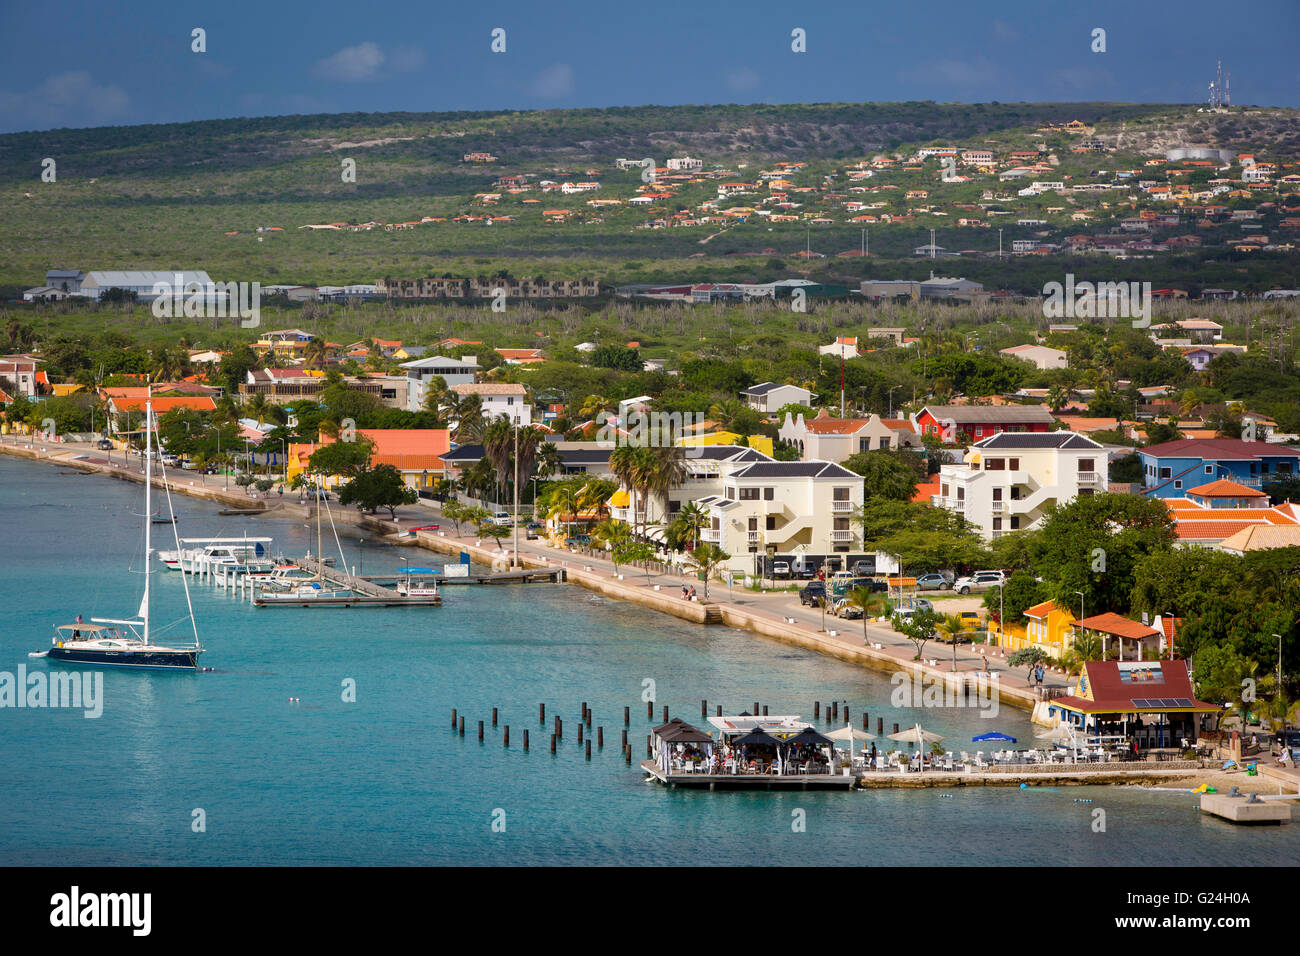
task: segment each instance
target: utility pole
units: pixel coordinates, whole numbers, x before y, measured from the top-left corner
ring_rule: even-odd
[[[518,565],[519,546],[518,527],[519,505],[519,418],[516,414],[514,432],[514,551],[512,566]]]
[[[1000,262],[1003,256],[1003,243],[1002,239],[1003,233],[1003,229],[999,227],[998,234],[999,238],[998,251],[998,256]]]

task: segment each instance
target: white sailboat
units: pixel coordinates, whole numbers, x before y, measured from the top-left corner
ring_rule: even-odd
[[[152,548],[151,527],[153,522],[152,499],[152,440],[155,430],[151,396],[146,400],[145,449],[144,569],[145,583],[141,602],[135,619],[92,618],[89,625],[82,622],[79,614],[75,623],[56,626],[51,648],[47,651],[31,654],[73,664],[141,669],[196,670],[198,657],[204,651],[199,639],[187,583],[185,592],[194,639],[193,645],[162,645],[151,642],[150,621],[150,589]],[[170,494],[168,490],[167,503],[172,516]]]

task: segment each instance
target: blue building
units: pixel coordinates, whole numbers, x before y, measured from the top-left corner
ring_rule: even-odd
[[[1300,474],[1300,450],[1267,442],[1230,439],[1182,439],[1138,450],[1143,466],[1143,494],[1161,498],[1182,498],[1191,489],[1222,479],[1233,481],[1250,488],[1260,488],[1262,484],[1276,477]]]

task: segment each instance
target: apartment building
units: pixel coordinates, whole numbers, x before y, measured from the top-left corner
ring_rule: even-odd
[[[459,359],[443,356],[431,356],[401,364],[401,368],[405,369],[409,384],[407,392],[408,410],[417,411],[422,409],[426,400],[429,386],[434,378],[439,377],[443,379],[447,387],[473,383],[480,368],[475,356],[463,356]]]
[[[504,417],[512,423],[520,425],[530,425],[532,409],[527,400],[527,394],[523,385],[510,383],[470,383],[451,386],[451,390],[462,398],[472,394],[480,396],[483,415],[489,421],[499,417]]]
[[[732,571],[752,571],[757,555],[763,555],[770,546],[777,552],[842,553],[861,550],[862,528],[853,520],[863,505],[863,483],[860,476],[830,461],[760,461],[737,466],[724,477],[721,493],[695,500],[708,514],[709,522],[701,534],[704,542],[718,545],[731,556],[727,565]]]
[[[1069,432],[1031,433],[1003,433],[982,440],[969,447],[962,463],[942,465],[940,472],[940,490],[931,503],[962,515],[988,540],[1010,531],[1027,530],[1036,526],[1050,507],[1107,489],[1106,472],[1108,456],[1103,446],[1089,438]]]

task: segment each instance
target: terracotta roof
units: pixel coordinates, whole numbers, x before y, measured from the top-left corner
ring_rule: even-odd
[[[1076,626],[1126,638],[1135,639],[1157,635],[1161,632],[1149,626],[1112,612],[1106,613],[1085,618],[1077,622]]]
[[[1219,545],[1220,550],[1226,550],[1242,552],[1264,550],[1274,548],[1300,546],[1300,525],[1265,525],[1261,524],[1245,527],[1222,540]]]
[[[1040,604],[1036,604],[1032,607],[1026,607],[1024,613],[1026,617],[1047,617],[1056,607],[1056,601],[1044,601]]]
[[[486,395],[525,395],[526,391],[523,385],[512,383],[468,383],[452,386],[452,391],[462,396],[471,394]]]
[[[1209,498],[1220,497],[1242,497],[1263,498],[1268,496],[1258,489],[1253,489],[1231,480],[1222,479],[1190,489],[1187,493]]]
[[[152,407],[155,414],[160,414],[179,407],[207,411],[214,410],[216,406],[215,401],[209,395],[195,396],[153,396]],[[134,398],[112,397],[111,402],[118,411],[143,411],[147,398]]]
[[[1197,540],[1220,541],[1242,530],[1258,523],[1247,520],[1220,521],[1188,520],[1178,522],[1175,529],[1175,534],[1179,539],[1188,540]]]

